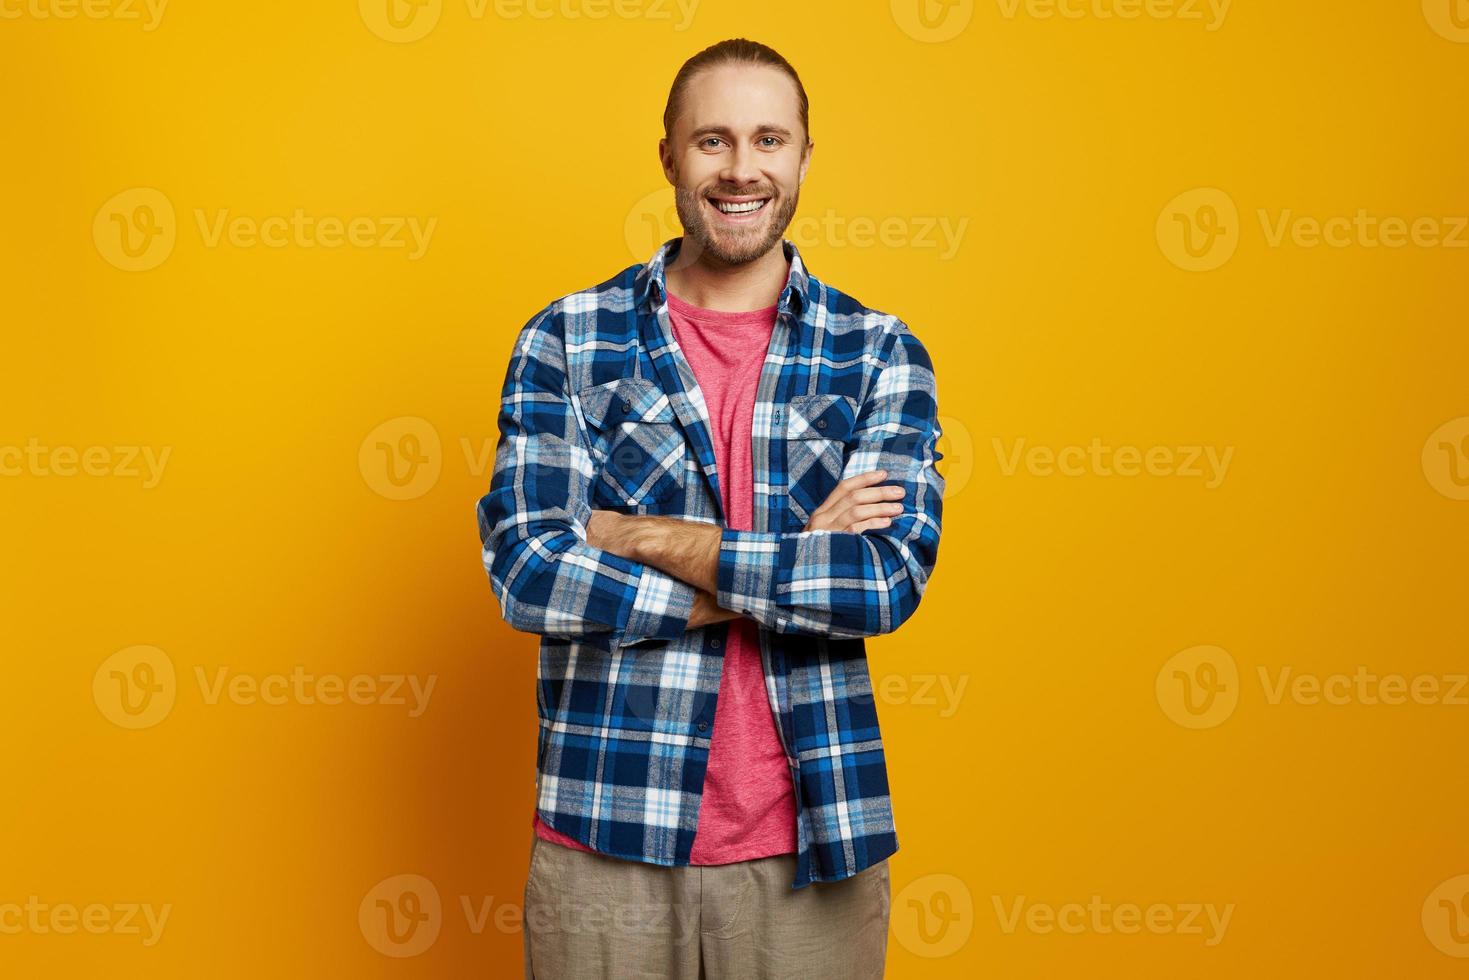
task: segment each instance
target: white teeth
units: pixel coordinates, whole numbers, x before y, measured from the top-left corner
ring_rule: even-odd
[[[762,200],[742,203],[734,203],[718,201],[713,202],[720,211],[727,214],[739,214],[752,213],[761,209],[767,201]]]

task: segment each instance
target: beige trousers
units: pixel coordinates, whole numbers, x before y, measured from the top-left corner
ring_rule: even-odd
[[[525,975],[528,980],[702,980],[786,980],[863,980],[883,977],[889,920],[890,884],[887,860],[839,882],[818,882],[793,891],[795,856],[784,855],[725,865],[668,867],[575,850],[534,838],[525,894]]]

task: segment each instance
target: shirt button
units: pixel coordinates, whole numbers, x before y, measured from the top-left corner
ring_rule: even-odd
[[[700,722],[697,727],[698,731],[702,732],[707,731],[709,726],[707,722]]]
[[[622,410],[626,412],[630,411],[632,406],[630,401],[626,400],[622,402]]]
[[[816,424],[818,428],[823,429],[827,427],[827,422],[824,418],[822,419],[818,419]]]
[[[720,639],[716,637],[711,640],[710,643],[711,647],[717,649],[720,647],[721,643]]]

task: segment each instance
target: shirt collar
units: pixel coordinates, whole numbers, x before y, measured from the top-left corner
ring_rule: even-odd
[[[665,273],[666,264],[675,258],[681,245],[682,238],[674,238],[664,243],[646,265],[638,271],[634,284],[634,298],[640,308],[655,310],[666,300],[667,292]],[[810,280],[796,245],[785,239],[782,243],[784,254],[790,266],[787,281],[778,300],[778,310],[791,312],[798,322],[809,301]]]

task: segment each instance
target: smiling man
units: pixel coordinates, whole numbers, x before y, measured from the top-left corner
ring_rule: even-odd
[[[858,978],[883,975],[890,896],[887,859],[897,848],[886,768],[863,639],[897,630],[916,610],[938,558],[942,502],[935,379],[926,351],[905,324],[818,280],[784,238],[812,157],[807,96],[794,67],[768,46],[732,39],[698,53],[678,71],[668,99],[659,154],[685,234],[611,280],[553,302],[520,330],[504,381],[494,477],[477,510],[485,568],[508,623],[539,636],[537,798],[524,910],[527,977]]]

